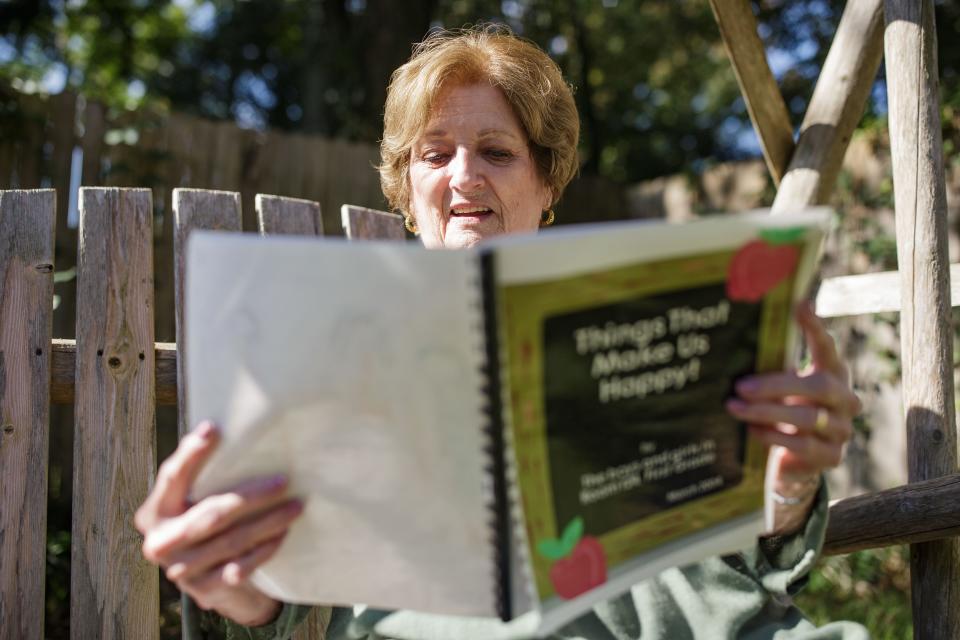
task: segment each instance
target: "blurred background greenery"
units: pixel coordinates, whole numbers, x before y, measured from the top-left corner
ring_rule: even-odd
[[[191,0],[0,0],[0,94],[53,96],[69,90],[101,103],[114,113],[179,112],[232,123],[247,130],[289,132],[375,144],[380,137],[383,100],[390,73],[430,29],[490,21],[507,24],[549,52],[574,87],[582,122],[582,181],[596,179],[641,196],[677,178],[692,200],[694,210],[769,204],[774,189],[762,169],[756,175],[759,149],[707,0],[404,0]],[[882,68],[854,142],[866,155],[847,160],[835,200],[844,233],[826,266],[827,272],[846,273],[896,268]],[[799,602],[816,621],[849,618],[867,624],[876,638],[910,638],[909,565],[905,548],[893,548],[823,560]],[[752,2],[769,60],[796,125],[800,122],[844,5],[840,0],[756,0]],[[51,468],[50,489],[47,637],[67,637],[69,621],[70,465],[68,456]],[[950,170],[957,169],[960,115],[960,2],[941,0],[936,3],[945,149]],[[896,317],[875,317],[855,325],[832,325],[851,358],[867,350],[881,372],[854,378],[859,390],[868,394],[897,379]],[[718,166],[760,177],[758,185],[737,205],[711,196]],[[21,103],[19,98],[0,100],[0,133],[13,136]],[[177,607],[172,589],[165,585],[164,635],[177,638]],[[877,425],[869,415],[859,422],[856,446],[867,452]],[[883,488],[890,479],[861,479],[842,488]],[[69,428],[52,433],[52,447],[71,448]],[[161,456],[173,446],[169,430],[161,433]],[[170,412],[157,422],[172,424]]]

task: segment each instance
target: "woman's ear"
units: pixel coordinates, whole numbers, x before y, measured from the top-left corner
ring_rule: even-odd
[[[542,203],[541,210],[544,211],[550,209],[554,203],[555,198],[554,197],[553,189],[551,187],[544,185],[544,200]]]

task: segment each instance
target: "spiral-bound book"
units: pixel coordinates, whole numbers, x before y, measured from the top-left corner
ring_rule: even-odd
[[[783,368],[793,355],[796,333],[790,309],[806,294],[831,214],[822,209],[792,215],[745,214],[708,217],[691,223],[625,222],[553,229],[536,234],[503,236],[466,250],[425,250],[411,243],[351,243],[335,239],[195,232],[188,245],[186,296],[186,378],[188,420],[212,419],[222,427],[222,442],[194,485],[197,497],[227,489],[248,478],[283,472],[306,507],[278,552],[252,578],[265,593],[291,601],[434,613],[440,629],[448,616],[477,616],[477,625],[509,623],[532,633],[546,633],[661,570],[752,545],[763,528],[764,450],[723,407],[740,376]]]

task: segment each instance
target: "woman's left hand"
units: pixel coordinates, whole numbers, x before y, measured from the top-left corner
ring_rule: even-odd
[[[845,446],[853,434],[853,419],[862,409],[861,403],[850,387],[848,370],[837,353],[833,340],[808,303],[798,306],[795,316],[805,336],[812,362],[803,371],[762,374],[742,379],[735,384],[738,397],[728,400],[727,407],[732,415],[749,423],[751,436],[772,447],[771,454],[775,480],[772,490],[777,499],[774,522],[774,532],[783,534],[795,530],[805,522],[818,487],[821,472],[836,467],[841,463]]]

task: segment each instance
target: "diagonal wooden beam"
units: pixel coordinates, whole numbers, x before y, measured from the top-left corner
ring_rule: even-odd
[[[803,121],[796,147],[773,204],[773,214],[782,213],[826,203],[832,194],[845,152],[853,132],[861,117],[883,55],[883,0],[856,0],[847,3]]]
[[[788,111],[779,88],[767,61],[762,42],[757,31],[757,23],[748,0],[709,0],[755,129],[758,134],[767,167],[775,183],[779,185],[786,170],[794,148],[793,129]]]

